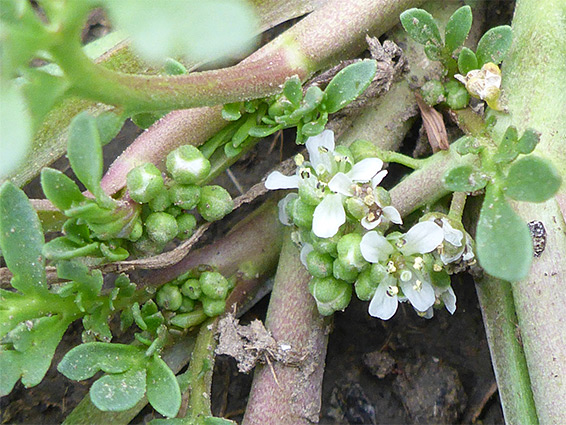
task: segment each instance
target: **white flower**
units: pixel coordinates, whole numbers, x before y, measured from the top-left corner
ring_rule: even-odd
[[[464,262],[468,262],[474,258],[472,243],[473,243],[469,235],[453,227],[452,226],[447,218],[441,218],[441,225],[444,235],[444,242],[440,251],[440,259],[445,265],[463,260]],[[436,219],[432,218],[429,220],[432,221]]]
[[[405,271],[407,279],[399,278],[399,285],[403,291],[404,295],[407,297],[413,307],[420,312],[425,312],[435,303],[435,293],[432,284],[427,280],[427,276],[412,268],[408,267]],[[403,276],[404,272],[400,274]]]
[[[435,286],[434,288],[436,299],[435,304],[443,303],[449,313],[453,315],[456,309],[456,297],[454,291],[450,285],[446,288],[439,288]],[[429,319],[434,316],[434,310],[432,306],[424,313],[423,318]]]
[[[328,184],[329,189],[335,192],[349,197],[356,196],[366,205],[367,211],[366,215],[362,218],[361,223],[363,227],[369,230],[373,229],[381,223],[383,218],[396,224],[401,224],[402,220],[400,215],[396,208],[389,206],[382,207],[379,202],[376,195],[376,188],[387,174],[387,170],[381,170],[383,163],[379,158],[367,158],[355,164],[351,170],[347,173],[339,172],[332,178]],[[360,186],[359,183],[369,183]]]
[[[338,194],[331,194],[325,196],[321,203],[315,208],[313,216],[312,230],[315,235],[322,238],[328,238],[334,236],[338,231],[341,225],[345,223],[346,219],[345,211],[342,202],[342,195]]]
[[[287,213],[287,205],[292,201],[300,197],[295,193],[290,193],[279,201],[278,205],[279,219],[281,223],[288,226],[293,224],[292,220]]]
[[[268,190],[287,189],[293,189],[299,187],[299,175],[287,176],[278,171],[273,171],[267,178],[265,182],[265,186]]]
[[[370,231],[363,236],[360,245],[361,253],[365,260],[371,263],[384,263],[395,250],[392,244],[382,235],[375,231]]]
[[[380,282],[370,303],[368,312],[371,316],[386,320],[390,319],[395,313],[397,309],[399,300],[397,295],[399,291],[395,280],[392,276],[388,276]]]
[[[327,173],[333,175],[337,170],[337,166],[334,151],[335,147],[333,130],[325,130],[317,136],[309,137],[305,143],[309,156],[309,161],[318,177]]]
[[[399,249],[406,257],[417,253],[422,254],[429,253],[438,247],[444,239],[444,233],[440,227],[436,223],[429,221],[421,222],[414,225],[400,240],[401,241]]]

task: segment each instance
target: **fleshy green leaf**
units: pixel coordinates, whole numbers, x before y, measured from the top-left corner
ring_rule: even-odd
[[[263,138],[275,133],[276,132],[282,128],[282,125],[271,126],[263,125],[257,125],[249,129],[248,134],[253,137],[259,138]]]
[[[85,199],[76,183],[71,179],[61,172],[57,170],[49,168],[44,168],[41,172],[41,183],[44,194],[58,209],[63,210],[69,209],[73,202],[79,203]]]
[[[285,96],[293,105],[298,106],[302,99],[303,95],[301,82],[298,76],[294,75],[286,80],[284,87],[283,92]]]
[[[500,191],[492,186],[488,186],[480,214],[476,234],[476,243],[478,259],[481,266],[491,276],[512,282],[518,281],[526,277],[529,271],[533,256],[532,240],[528,227],[509,205],[505,200]]]
[[[118,135],[124,123],[124,118],[116,113],[110,111],[106,111],[97,116],[96,116],[95,120],[101,144],[103,146],[107,144]]]
[[[168,417],[173,417],[177,415],[181,404],[181,392],[175,375],[163,360],[154,356],[149,360],[147,368],[147,396],[148,400],[155,410],[161,414]]]
[[[146,388],[146,369],[132,369],[120,374],[106,375],[97,380],[92,386],[90,390],[90,396],[93,403],[97,408],[103,411],[123,411],[132,408],[144,396]]]
[[[80,291],[88,296],[93,297],[99,295],[103,284],[103,278],[100,270],[89,270],[89,268],[83,264],[77,261],[62,261],[57,264],[57,274],[59,278],[76,282],[79,284]]]
[[[324,98],[323,102],[329,114],[334,113],[341,109],[358,97],[370,84],[376,73],[378,63],[374,60],[362,60],[346,67],[336,74],[324,91]]]
[[[471,192],[476,191],[485,187],[489,180],[489,177],[484,174],[479,170],[469,165],[465,165],[450,169],[444,176],[443,180],[446,188],[454,192]]]
[[[471,28],[473,16],[470,6],[463,6],[454,12],[447,23],[445,31],[445,43],[447,51],[451,53],[463,44],[465,41]]]
[[[494,161],[497,163],[509,163],[516,159],[519,154],[517,146],[518,134],[517,129],[513,126],[509,126],[506,131],[500,144],[499,144],[497,152],[494,157]]]
[[[138,348],[130,345],[95,342],[79,345],[68,352],[63,358],[57,367],[58,371],[70,379],[77,381],[87,379],[93,376],[100,370],[105,372],[114,374],[124,372],[138,365],[143,352]]]
[[[101,192],[100,185],[103,169],[103,163],[102,148],[95,118],[86,111],[77,115],[72,121],[69,128],[68,145],[68,157],[72,168],[78,178],[90,192],[96,195]]]
[[[164,66],[164,70],[166,74],[171,75],[183,75],[188,73],[187,69],[183,64],[176,60],[171,58],[166,58],[165,61]]]
[[[483,66],[486,63],[491,62],[499,65],[503,60],[511,46],[512,40],[512,30],[510,26],[504,25],[489,29],[482,37],[478,43],[476,51],[479,67]]]
[[[131,118],[132,122],[137,126],[142,129],[146,129],[150,127],[164,115],[160,113],[147,112],[143,112],[133,115]]]
[[[71,241],[67,237],[63,236],[54,239],[44,245],[42,252],[45,257],[52,260],[68,260],[73,258],[87,256],[98,252],[99,242],[95,242],[85,245],[79,245]]]
[[[531,155],[522,158],[512,164],[506,179],[506,195],[518,201],[535,202],[543,202],[554,196],[560,187],[561,183],[561,175],[551,162],[537,156]]]
[[[240,111],[242,107],[242,102],[234,102],[236,103],[231,103],[225,104],[222,110],[222,118],[228,121],[235,121],[239,119],[242,115]]]
[[[540,139],[541,134],[537,131],[533,129],[527,129],[523,134],[519,140],[517,146],[518,151],[523,154],[530,154],[536,147]]]
[[[30,81],[22,87],[33,122],[33,128],[38,129],[44,118],[57,102],[61,100],[69,85],[68,80],[39,70],[26,70],[26,75]]]
[[[0,90],[2,94],[0,98],[0,181],[8,177],[17,171],[24,161],[31,145],[32,129],[31,115],[26,107],[25,101],[21,89],[14,84],[7,83],[0,78]]]
[[[320,105],[323,100],[324,95],[322,91],[319,87],[315,86],[310,86],[307,90],[299,108],[295,110],[289,115],[287,120],[285,116],[280,117],[278,116],[275,118],[277,122],[280,122],[286,125],[291,125],[295,122],[300,119],[307,114],[315,110]]]
[[[17,381],[21,377],[23,385],[27,388],[34,386],[40,383],[48,370],[52,360],[55,350],[68,326],[70,322],[63,319],[58,315],[48,317],[44,317],[31,323],[31,328],[27,328],[31,335],[28,335],[29,340],[34,342],[29,344],[25,351],[5,350],[0,350],[0,397],[9,394]]]
[[[423,45],[432,44],[438,46],[442,46],[442,42],[440,32],[434,19],[430,13],[422,9],[413,8],[407,10],[400,15],[400,19],[403,26],[406,31],[414,40]]]
[[[479,68],[478,64],[478,60],[475,53],[471,49],[464,47],[461,51],[458,57],[458,68],[461,74],[466,75],[470,71]]]
[[[7,266],[14,276],[12,280],[12,286],[23,293],[46,289],[45,263],[42,254],[44,237],[38,216],[24,192],[10,182],[5,182],[0,189],[0,247]]]
[[[129,33],[132,39],[132,44],[143,57],[151,61],[160,61],[168,57],[184,56],[197,62],[213,60],[226,56],[238,56],[246,52],[253,44],[253,39],[258,27],[254,10],[249,3],[239,0],[210,0],[206,1],[190,0],[170,0],[159,2],[145,2],[142,8],[138,0],[106,0],[104,2],[115,25]]]

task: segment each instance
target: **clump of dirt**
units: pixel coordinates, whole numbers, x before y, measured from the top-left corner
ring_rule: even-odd
[[[287,365],[295,365],[301,363],[301,355],[292,349],[291,344],[282,341],[277,342],[259,319],[253,320],[249,325],[241,326],[239,322],[231,313],[219,320],[218,327],[218,345],[216,349],[216,354],[221,355],[227,355],[234,358],[237,362],[238,370],[243,373],[248,373],[259,363],[268,363],[275,361]]]

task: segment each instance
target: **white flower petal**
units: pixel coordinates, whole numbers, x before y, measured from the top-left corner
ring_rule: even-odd
[[[442,227],[444,234],[444,239],[449,243],[457,247],[462,246],[462,241],[464,236],[463,232],[459,230],[452,227],[448,220],[444,218],[440,221],[442,221]]]
[[[405,240],[405,244],[401,249],[404,255],[411,255],[417,253],[427,253],[432,251],[444,240],[444,234],[441,228],[431,221],[424,221],[416,224],[407,232],[403,238]]]
[[[467,78],[464,76],[460,74],[456,74],[455,73],[454,78],[459,81],[465,85],[467,81]]]
[[[426,319],[429,319],[433,318],[434,314],[434,310],[431,306],[430,308],[425,311],[424,314],[421,312],[422,317]]]
[[[367,217],[363,217],[361,221],[362,226],[366,229],[369,230],[371,230],[377,227],[382,221],[381,217],[378,219],[371,222],[367,220]]]
[[[383,165],[383,161],[378,158],[366,158],[361,161],[355,164],[352,168],[347,174],[347,175],[351,180],[359,182],[367,182],[371,180],[381,169]]]
[[[267,178],[265,182],[265,187],[270,190],[285,189],[289,189],[298,188],[300,178],[296,175],[290,176],[286,176],[278,171],[273,171]]]
[[[445,265],[454,262],[458,261],[462,255],[464,251],[464,247],[460,247],[457,251],[450,255],[445,252],[447,251],[443,251],[440,255],[441,260]]]
[[[278,205],[279,215],[279,219],[281,223],[285,225],[289,225],[293,224],[292,221],[288,215],[286,211],[287,205],[294,199],[298,198],[298,194],[296,193],[289,193],[289,194],[279,201]]]
[[[366,261],[373,263],[385,262],[394,251],[393,247],[385,237],[375,231],[371,231],[364,235],[360,243],[360,247],[362,255]]]
[[[314,248],[311,244],[307,243],[304,243],[301,249],[300,256],[300,260],[306,269],[307,267],[307,258],[308,254],[314,250]]]
[[[370,303],[368,311],[371,316],[386,320],[390,319],[396,312],[398,305],[397,296],[390,296],[387,292],[389,285],[388,280],[384,280],[379,285]]]
[[[441,298],[447,310],[453,315],[456,309],[456,297],[452,287],[449,286],[448,289],[441,294]]]
[[[334,140],[334,133],[330,130],[325,130],[317,136],[309,137],[305,143],[306,147],[309,154],[309,158],[310,162],[315,170],[319,169],[319,165],[326,167],[325,160],[324,162],[321,153],[321,146],[325,150],[329,152],[333,152],[335,147]]]
[[[334,192],[339,193],[346,196],[354,196],[354,191],[352,190],[353,182],[345,173],[339,172],[332,178],[328,184],[328,187]]]
[[[388,171],[386,170],[380,170],[371,180],[371,184],[374,189],[378,186],[388,173]]]
[[[419,285],[415,274],[413,272],[413,278],[407,282],[399,281],[399,284],[414,308],[421,312],[427,311],[434,303],[436,298],[435,297],[434,289],[430,283],[426,281],[420,281]]]
[[[331,195],[327,195],[315,209],[313,217],[312,230],[315,235],[322,238],[326,238],[334,236],[338,231],[341,225],[345,223],[346,219],[344,208],[342,204],[342,195],[338,194],[333,194]]]
[[[387,219],[393,223],[398,224],[402,224],[402,219],[399,212],[398,211],[395,207],[391,206],[387,206],[382,209],[382,215]]]

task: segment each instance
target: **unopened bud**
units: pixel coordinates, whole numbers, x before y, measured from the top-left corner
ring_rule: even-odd
[[[206,186],[201,189],[201,196],[197,206],[198,211],[205,220],[210,222],[219,220],[232,211],[234,207],[234,202],[228,192],[220,186]]]
[[[352,291],[352,286],[346,282],[330,277],[325,278],[313,278],[309,284],[309,290],[315,299],[320,314],[324,316],[328,316],[332,314],[336,311],[343,310],[347,307],[351,299]]]
[[[186,213],[181,215],[176,218],[177,220],[178,231],[177,238],[181,240],[185,240],[192,236],[193,233],[196,226],[196,218],[191,214]]]
[[[133,169],[127,174],[126,181],[130,196],[133,200],[139,203],[147,203],[161,192],[164,188],[164,182],[160,171],[153,163],[147,163]]]
[[[201,191],[199,186],[193,185],[173,184],[169,190],[169,198],[172,203],[177,206],[181,208],[186,210],[190,210],[194,209],[197,205],[200,199]]]
[[[166,166],[168,171],[176,182],[183,184],[193,184],[207,177],[210,171],[211,166],[209,161],[204,156],[197,148],[191,145],[184,145],[169,153],[166,160]]]
[[[307,268],[311,275],[315,277],[327,277],[332,275],[333,259],[329,254],[325,253],[321,253],[314,250],[307,255],[306,264],[307,262]]]
[[[217,272],[204,272],[200,277],[199,281],[202,292],[204,295],[212,299],[225,299],[227,295],[230,288],[230,285],[227,279],[221,274]]]
[[[173,240],[178,233],[178,228],[176,220],[172,215],[162,212],[151,213],[147,218],[145,225],[148,236],[154,241],[163,245]]]
[[[164,309],[174,311],[178,310],[181,307],[183,299],[178,287],[173,285],[167,284],[158,290],[156,297],[156,301],[159,306]]]

